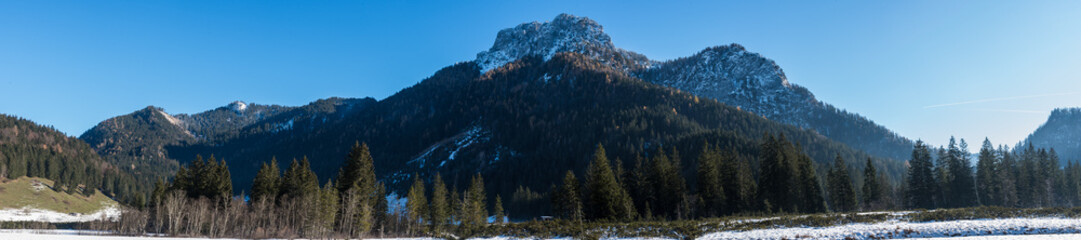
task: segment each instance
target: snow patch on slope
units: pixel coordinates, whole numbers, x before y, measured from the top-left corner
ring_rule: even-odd
[[[86,222],[105,219],[111,221],[118,221],[121,211],[117,206],[112,205],[90,214],[66,213],[62,213],[54,211],[26,207],[19,209],[0,209],[0,222],[5,221],[28,221],[56,223],[77,222]]]

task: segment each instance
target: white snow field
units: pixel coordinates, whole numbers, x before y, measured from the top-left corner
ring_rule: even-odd
[[[9,221],[30,221],[55,223],[74,222],[86,222],[105,219],[113,221],[119,218],[121,211],[117,206],[110,206],[95,212],[88,214],[70,214],[47,210],[30,208],[26,207],[19,209],[0,209],[0,222]]]
[[[998,235],[1013,238],[1023,235],[1042,234],[1064,234],[1073,238],[1081,238],[1081,219],[1057,218],[1007,218],[1003,219],[987,219],[944,221],[938,222],[908,222],[892,220],[876,223],[856,223],[837,226],[823,227],[791,227],[742,231],[733,231],[717,232],[704,235],[698,240],[743,239],[795,239],[800,238],[823,239],[842,239],[846,238],[863,239],[902,238],[928,238],[974,236],[993,236]]]

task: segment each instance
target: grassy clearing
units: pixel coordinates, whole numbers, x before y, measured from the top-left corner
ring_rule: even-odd
[[[0,209],[19,209],[25,207],[54,211],[62,213],[74,213],[87,214],[95,212],[104,208],[104,207],[117,204],[116,202],[97,191],[92,196],[88,197],[78,194],[70,194],[52,189],[53,181],[40,178],[21,177],[17,179],[6,179],[0,182]],[[34,182],[40,182],[40,185],[35,185]]]

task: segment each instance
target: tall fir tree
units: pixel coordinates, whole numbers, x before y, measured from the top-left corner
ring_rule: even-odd
[[[580,197],[579,182],[572,171],[568,170],[565,175],[562,185],[557,188],[553,189],[552,200],[553,210],[556,216],[565,219],[577,221],[584,218],[584,207]]]
[[[451,208],[450,203],[448,203],[447,187],[444,183],[440,174],[437,172],[433,179],[432,196],[431,194],[429,216],[430,222],[433,232],[439,233],[444,229],[451,214]]]
[[[506,217],[501,196],[497,195],[495,199],[495,202],[493,208],[493,214],[495,218],[495,222],[494,223],[498,224],[502,224],[506,222]]]
[[[586,182],[585,200],[586,217],[590,219],[603,220],[628,220],[632,216],[633,209],[628,209],[624,203],[626,191],[621,188],[615,177],[613,172],[610,167],[604,148],[599,143],[589,167]]]
[[[979,152],[977,166],[976,179],[977,191],[981,205],[998,206],[1002,206],[1001,195],[1001,180],[995,176],[998,171],[997,166],[998,158],[989,139],[985,138]]]
[[[755,198],[757,194],[757,187],[756,182],[753,177],[751,168],[747,160],[738,159],[732,150],[726,150],[721,170],[721,175],[726,202],[726,214],[732,214],[747,211],[756,211],[757,202]]]
[[[849,174],[848,169],[840,155],[837,155],[833,165],[828,174],[828,186],[830,195],[829,196],[832,210],[836,212],[848,212],[856,210],[856,198]]]
[[[866,163],[864,170],[864,179],[862,189],[862,201],[864,206],[870,206],[880,200],[882,195],[880,184],[878,181],[879,176],[876,169],[871,160],[871,158],[867,158]]]
[[[262,164],[253,181],[250,198],[252,202],[264,201],[275,202],[278,194],[278,189],[281,184],[280,171],[278,167],[276,158],[272,158],[270,162]]]
[[[907,184],[906,201],[912,208],[930,209],[934,208],[933,198],[935,189],[936,182],[933,174],[931,157],[929,148],[921,141],[917,141],[912,152],[912,157],[909,161]]]
[[[721,169],[722,161],[721,156],[715,149],[711,149],[708,144],[704,146],[698,158],[697,181],[697,190],[699,198],[699,217],[715,217],[720,215],[725,208],[725,193],[721,175]]]
[[[407,194],[407,201],[406,205],[409,221],[416,227],[423,223],[423,218],[426,218],[428,203],[426,195],[426,190],[424,181],[420,179],[419,174],[414,173],[414,181]]]
[[[798,208],[799,212],[810,213],[826,212],[827,208],[820,183],[818,180],[811,158],[803,153],[799,153],[797,160],[798,178],[800,197]],[[852,188],[850,184],[848,188]]]

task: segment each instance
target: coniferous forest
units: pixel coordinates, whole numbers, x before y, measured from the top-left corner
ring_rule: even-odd
[[[767,135],[760,141],[758,154],[753,160],[736,158],[732,151],[705,141],[693,157],[693,174],[682,174],[679,149],[658,149],[649,157],[638,157],[628,165],[609,157],[603,145],[595,145],[585,173],[568,172],[546,192],[519,190],[507,198],[490,192],[479,173],[461,186],[448,185],[439,174],[430,179],[413,178],[403,201],[388,196],[385,184],[375,178],[374,160],[367,144],[358,143],[352,146],[336,176],[322,183],[312,170],[309,159],[294,159],[282,169],[273,158],[262,164],[250,187],[233,196],[228,164],[213,157],[196,159],[180,167],[175,176],[155,182],[149,202],[126,209],[117,223],[96,223],[91,226],[129,234],[162,233],[179,236],[263,238],[315,238],[407,236],[464,237],[508,231],[543,231],[576,222],[629,224],[655,222],[683,222],[727,217],[888,210],[954,208],[989,206],[1019,208],[1074,207],[1081,202],[1081,165],[1074,163],[1061,167],[1053,149],[1027,148],[1013,151],[985,140],[973,160],[964,139],[936,149],[918,141],[912,152],[908,173],[901,183],[881,176],[871,162],[859,168],[848,168],[840,157],[826,167],[827,172],[817,173],[815,163],[783,135]]]

